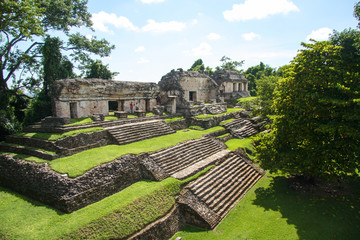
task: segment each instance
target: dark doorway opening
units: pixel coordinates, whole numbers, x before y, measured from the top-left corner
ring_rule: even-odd
[[[74,119],[77,118],[78,118],[77,109],[77,103],[75,102],[71,102],[70,105],[70,118]]]
[[[118,102],[116,101],[109,101],[109,105],[108,103],[109,107],[109,112],[118,111]]]
[[[151,111],[150,106],[150,101],[151,100],[147,99],[145,101],[145,106],[146,110],[145,108],[146,112],[150,112]]]
[[[196,102],[197,100],[196,92],[194,91],[190,91],[189,94],[189,101],[193,101]]]

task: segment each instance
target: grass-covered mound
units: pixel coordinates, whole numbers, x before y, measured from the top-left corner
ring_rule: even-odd
[[[173,178],[168,178],[160,182],[141,181],[130,186],[122,191],[70,214],[66,214],[13,192],[0,187],[0,219],[1,223],[0,234],[0,239],[102,239],[121,238],[131,235],[140,230],[150,223],[163,216],[172,208],[175,203],[175,198],[180,192],[182,185],[194,179],[208,171],[210,167],[189,178],[181,181]]]
[[[71,131],[63,133],[32,133],[24,132],[15,134],[15,136],[26,137],[30,138],[34,138],[52,141],[55,141],[65,137],[70,136],[76,135],[80,133],[89,133],[97,131],[100,131],[104,129],[103,127],[91,127],[93,128],[88,128],[76,130]]]

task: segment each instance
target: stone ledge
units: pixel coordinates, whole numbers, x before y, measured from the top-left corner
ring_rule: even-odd
[[[182,180],[191,176],[200,171],[213,164],[215,164],[221,161],[228,156],[231,151],[227,150],[223,150],[211,156],[192,165],[170,176],[181,180]]]

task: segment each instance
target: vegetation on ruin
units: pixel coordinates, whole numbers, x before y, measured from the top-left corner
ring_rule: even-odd
[[[188,129],[177,131],[176,133],[132,143],[124,145],[110,145],[94,149],[87,150],[70,156],[53,160],[48,163],[52,169],[60,173],[66,173],[71,177],[75,177],[83,174],[90,169],[103,163],[112,161],[126,154],[137,154],[156,151],[165,148],[173,146],[179,143],[194,139],[200,139],[202,135],[224,129],[224,128],[220,126],[201,131]]]
[[[21,145],[12,143],[11,143],[4,142],[0,143],[1,145],[5,145],[17,147],[26,149],[35,150],[41,151],[46,153],[53,154],[54,154],[55,156],[56,152],[51,151],[36,147],[33,147]]]
[[[2,228],[0,228],[0,239],[82,239],[86,238],[97,239],[105,239],[126,237],[140,230],[150,223],[163,216],[172,208],[175,203],[175,198],[180,192],[182,185],[197,178],[205,173],[213,167],[211,166],[184,180],[179,180],[172,178],[168,178],[160,182],[144,181],[138,182],[119,192],[70,214],[66,214],[51,208],[21,195],[0,187],[0,199],[2,199],[0,206]]]
[[[176,121],[184,119],[184,117],[182,116],[180,117],[168,118],[164,120],[166,123],[167,121],[167,123]]]
[[[203,114],[195,116],[195,118],[200,119],[204,119],[211,118],[215,116],[219,116],[235,112],[245,110],[241,108],[227,108],[227,111],[223,113],[217,114]]]
[[[227,145],[227,149],[233,151],[239,148],[243,149],[251,159],[254,159],[255,149],[254,143],[254,139],[257,137],[255,136],[247,138],[243,139],[240,139],[234,138],[227,141],[224,143]]]
[[[105,129],[102,127],[92,127],[94,128],[90,128],[75,130],[63,133],[32,133],[24,132],[15,134],[15,136],[18,136],[32,138],[36,138],[46,140],[55,141],[65,137],[70,136],[76,135],[80,133],[88,133],[92,132],[101,131]]]

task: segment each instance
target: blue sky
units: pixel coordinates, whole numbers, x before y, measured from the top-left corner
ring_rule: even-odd
[[[330,32],[334,29],[340,31],[346,28],[356,28],[357,22],[353,15],[353,6],[358,1],[352,0],[120,0],[88,0],[88,6],[94,25],[95,32],[82,30],[82,34],[106,39],[116,46],[110,57],[102,59],[105,64],[109,64],[110,70],[121,73],[114,80],[153,82],[158,82],[161,77],[173,69],[181,68],[188,69],[196,59],[202,58],[205,64],[213,68],[219,65],[221,57],[225,55],[234,60],[246,60],[243,69],[256,65],[261,61],[273,67],[278,67],[289,63],[301,47],[301,42],[305,42],[311,37],[317,40],[326,40]]]

